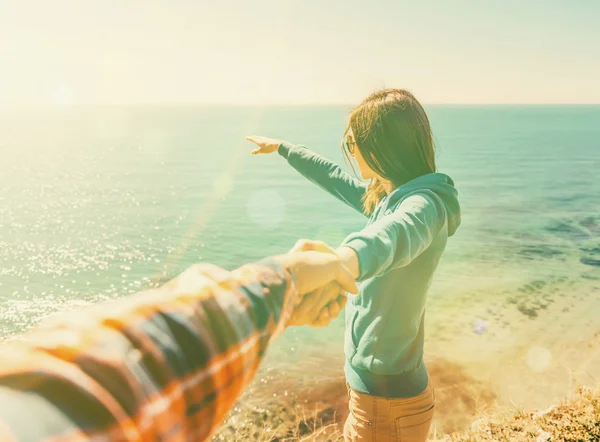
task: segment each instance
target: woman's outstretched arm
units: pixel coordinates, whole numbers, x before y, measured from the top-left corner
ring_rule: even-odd
[[[362,214],[365,214],[362,199],[366,191],[366,185],[349,175],[333,162],[302,146],[297,146],[288,142],[260,136],[246,137],[258,146],[252,153],[256,155],[277,152],[282,156],[287,159],[288,163],[305,177],[326,191]]]

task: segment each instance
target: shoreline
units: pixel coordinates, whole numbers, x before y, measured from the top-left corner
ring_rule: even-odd
[[[454,441],[458,434],[469,430],[472,424],[483,416],[497,417],[516,409],[521,413],[531,413],[535,410],[545,409],[573,396],[578,388],[597,387],[600,379],[600,318],[594,317],[594,312],[600,311],[600,273],[577,280],[559,277],[541,281],[532,281],[494,292],[481,290],[436,300],[428,309],[428,322],[426,334],[425,362],[436,390],[436,411],[430,436]],[[314,355],[297,358],[299,362],[262,368],[252,385],[226,420],[213,440],[302,441],[340,440],[343,423],[347,415],[347,396],[343,371],[343,353],[333,346]]]

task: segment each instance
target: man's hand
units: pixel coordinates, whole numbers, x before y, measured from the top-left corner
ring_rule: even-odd
[[[346,299],[345,291],[334,281],[304,296],[301,302],[295,309],[291,319],[288,325],[297,325],[324,326],[329,324],[335,317],[337,317],[345,305]]]
[[[316,319],[307,325],[314,327],[324,327],[329,325],[333,319],[339,316],[345,307],[348,299],[345,293],[339,296],[336,300],[332,301],[323,309],[321,311]]]
[[[295,302],[293,315],[286,325],[318,325],[323,326],[329,323],[343,308],[345,301],[340,300],[340,296],[345,299],[345,292],[358,293],[358,288],[355,281],[345,267],[341,265],[339,257],[335,254],[312,251],[297,251],[276,257],[280,262],[294,276],[298,297]]]
[[[335,283],[331,283],[326,286],[318,289],[306,295],[296,309],[289,324],[290,325],[307,325],[315,327],[322,327],[327,325],[341,313],[347,301],[345,290]],[[322,241],[304,240],[299,240],[292,250],[292,252],[309,251],[316,251],[335,256],[339,259],[340,255],[332,248]]]

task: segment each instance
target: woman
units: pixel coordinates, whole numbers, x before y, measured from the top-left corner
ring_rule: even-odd
[[[387,89],[373,94],[352,110],[344,137],[346,157],[353,157],[364,180],[371,180],[365,185],[343,172],[339,166],[303,147],[263,137],[247,137],[258,146],[252,154],[265,154],[277,151],[300,173],[342,201],[368,217],[367,225],[362,231],[349,235],[336,251],[355,278],[361,282],[359,295],[349,299],[346,308],[345,369],[350,401],[350,413],[344,428],[345,441],[369,440],[413,442],[426,441],[433,415],[434,394],[423,359],[424,333],[424,316],[427,291],[449,236],[453,235],[460,223],[460,210],[454,183],[447,175],[436,173],[434,146],[429,121],[423,108],[412,94],[405,90]]]

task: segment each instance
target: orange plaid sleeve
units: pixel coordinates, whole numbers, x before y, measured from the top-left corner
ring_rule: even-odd
[[[273,258],[229,272],[210,265],[196,265],[160,288],[65,315],[17,340],[4,344],[0,350],[0,439],[4,442],[21,441],[79,441],[96,440],[121,441],[203,441],[210,437],[253,376],[273,336],[280,333],[291,313],[296,295],[291,275]]]

